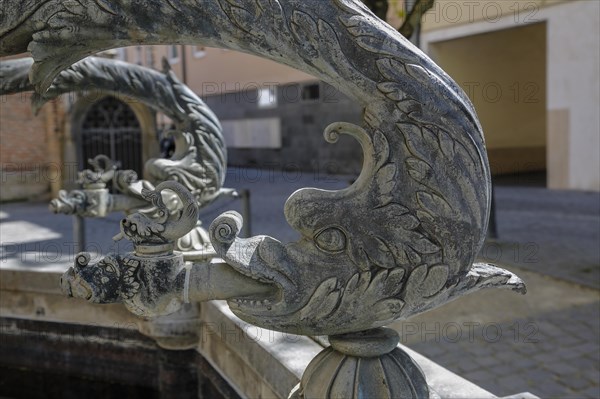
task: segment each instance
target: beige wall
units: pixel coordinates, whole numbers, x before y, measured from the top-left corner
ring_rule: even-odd
[[[207,96],[216,92],[236,92],[247,89],[254,89],[258,86],[283,84],[316,79],[310,75],[280,64],[254,56],[234,51],[211,48],[207,48],[205,57],[201,58],[188,57],[190,67],[188,71],[188,85],[197,92]]]
[[[548,183],[549,188],[588,190],[600,191],[600,91],[600,61],[598,51],[600,47],[600,2],[589,0],[572,0],[568,1],[539,3],[540,6],[530,18],[537,23],[545,22],[547,27],[546,86],[547,146],[547,161]],[[514,28],[525,25],[523,18],[515,20],[514,14],[503,16],[493,23],[485,20],[443,26],[439,25],[424,32],[422,38],[422,49],[427,53],[436,52],[434,43],[469,37]]]
[[[315,78],[305,73],[275,62],[258,57],[234,51],[212,48],[205,48],[204,56],[197,58],[194,46],[185,46],[186,71],[187,85],[202,96],[228,92],[236,92],[255,89],[260,87],[314,80]],[[155,63],[154,67],[161,69],[161,58],[168,55],[168,46],[152,46],[152,50],[148,47],[143,48],[143,54],[149,51],[153,51]],[[183,75],[181,46],[177,46],[180,55],[176,62],[171,61],[172,68],[181,79]],[[127,61],[136,63],[137,55],[135,47],[128,47],[127,52]],[[145,55],[142,64],[148,66],[147,59]]]
[[[431,56],[465,91],[473,102],[483,127],[493,173],[498,174],[545,169],[546,123],[546,27],[543,22],[519,27],[464,37],[430,44],[429,48]]]
[[[422,28],[423,32],[476,22],[482,22],[490,24],[494,24],[498,22],[502,19],[510,18],[517,25],[538,22],[541,9],[546,7],[573,0],[457,0],[436,0],[433,7],[424,16],[422,23]],[[586,1],[596,1],[594,0],[583,0]]]
[[[393,27],[397,29],[401,26],[403,21],[405,17],[404,8],[404,0],[388,0],[388,11],[386,21]]]
[[[551,146],[549,156],[551,162],[549,186],[555,188],[569,188],[600,191],[600,61],[599,57],[600,39],[600,1],[575,1],[552,9],[556,12],[548,16],[550,21],[548,36],[549,45],[548,64],[548,110],[551,123],[550,132]],[[561,166],[564,158],[568,159],[566,173]],[[563,175],[568,176],[566,181],[559,178]]]

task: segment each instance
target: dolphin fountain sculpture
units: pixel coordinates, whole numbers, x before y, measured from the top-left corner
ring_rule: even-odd
[[[364,164],[359,178],[348,188],[335,192],[306,187],[292,194],[284,207],[287,222],[302,235],[299,241],[285,244],[269,236],[238,237],[243,221],[239,215],[230,211],[218,217],[210,227],[211,242],[223,262],[171,268],[171,272],[149,278],[143,270],[131,272],[129,262],[114,258],[68,272],[62,283],[68,293],[89,292],[78,287],[91,284],[86,271],[117,264],[129,287],[130,280],[142,284],[135,294],[118,297],[138,314],[153,315],[172,311],[177,303],[195,300],[226,299],[232,311],[241,318],[260,327],[301,334],[329,335],[331,345],[312,361],[292,397],[427,397],[431,394],[420,368],[397,346],[399,336],[382,326],[427,310],[465,294],[487,287],[502,287],[525,293],[525,286],[517,276],[496,266],[473,262],[485,239],[490,208],[491,180],[482,129],[471,102],[454,81],[430,59],[387,24],[377,18],[359,0],[154,0],[143,4],[130,0],[54,0],[21,2],[10,0],[15,8],[3,17],[0,53],[11,54],[29,49],[35,59],[30,76],[38,91],[43,94],[60,71],[85,56],[101,50],[133,44],[198,44],[244,51],[295,67],[326,81],[365,106],[363,126],[335,122],[325,130],[325,139],[333,144],[342,133],[354,137],[364,149]],[[155,291],[170,304],[142,293],[152,292],[152,284],[163,287]],[[162,255],[143,259],[157,262]]]
[[[96,57],[89,57],[64,69],[53,81],[51,87],[41,95],[34,92],[32,103],[36,112],[47,102],[65,93],[87,90],[143,102],[154,109],[163,113],[171,119],[176,127],[170,132],[175,142],[175,151],[170,159],[153,158],[146,161],[144,174],[147,182],[134,184],[138,182],[137,176],[132,176],[133,171],[124,171],[120,173],[113,171],[115,162],[104,157],[100,165],[98,160],[90,160],[94,170],[84,171],[81,177],[84,184],[98,186],[99,178],[106,173],[103,184],[112,179],[127,195],[141,199],[141,187],[150,188],[164,180],[175,180],[185,185],[196,197],[199,204],[203,206],[223,194],[229,194],[232,190],[223,188],[227,159],[222,129],[219,120],[209,107],[188,87],[180,82],[171,69],[167,60],[163,59],[162,72],[126,62]],[[11,60],[5,60],[0,67],[0,94],[5,95],[34,89],[27,75],[35,61],[31,57]]]
[[[153,190],[156,185],[163,181],[171,180],[180,182],[193,193],[199,206],[204,207],[223,195],[238,195],[234,190],[223,187],[226,173],[227,157],[221,125],[217,117],[201,99],[174,75],[167,60],[163,58],[163,72],[125,62],[97,57],[87,57],[58,74],[48,91],[41,95],[34,93],[32,103],[36,112],[47,102],[64,93],[92,90],[101,95],[111,95],[131,101],[140,101],[169,117],[175,127],[167,133],[174,139],[175,150],[170,158],[152,158],[145,162],[144,179],[140,179],[134,170],[120,170],[116,161],[102,154],[88,161],[92,169],[80,171],[78,181],[84,187],[71,191],[61,190],[56,198],[50,202],[50,208],[54,213],[75,214],[85,217],[106,217],[109,212],[124,211],[127,215],[142,209],[147,214],[154,212],[153,205],[142,196],[142,190]],[[34,90],[27,75],[34,61],[30,57],[2,61],[0,68],[0,95]],[[196,228],[178,241],[178,249],[186,252],[186,259],[200,260],[214,255],[208,235],[199,220]],[[165,201],[170,204],[170,209],[177,209],[177,197],[165,192]],[[112,181],[113,193],[106,187]]]

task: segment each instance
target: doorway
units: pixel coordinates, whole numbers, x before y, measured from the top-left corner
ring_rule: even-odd
[[[93,158],[98,155],[103,154],[120,163],[120,169],[130,169],[137,172],[138,176],[142,176],[143,165],[142,152],[142,129],[139,121],[131,107],[114,97],[107,96],[94,103],[88,110],[83,119],[81,126],[80,143],[78,152],[80,168],[84,169],[89,167],[87,160]]]

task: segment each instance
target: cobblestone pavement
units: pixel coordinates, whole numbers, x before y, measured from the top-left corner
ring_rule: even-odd
[[[542,188],[522,188],[498,187],[495,191],[498,233],[498,238],[487,242],[482,251],[481,256],[489,261],[508,264],[600,289],[600,194],[570,191],[549,191]]]
[[[560,311],[499,323],[414,323],[407,322],[399,329],[406,334],[418,334],[421,340],[408,346],[465,378],[500,396],[509,395],[521,392],[530,392],[542,398],[600,398],[599,371],[600,347],[598,337],[600,333],[599,306],[597,302]]]
[[[496,289],[474,294],[395,326],[401,333],[405,343],[437,362],[498,395],[506,395],[528,391],[545,398],[600,398],[600,246],[600,195],[596,193],[561,192],[529,187],[497,187],[496,192],[497,215],[499,239],[488,241],[480,256],[485,260],[506,265],[525,278],[530,293],[524,297]],[[74,254],[72,218],[49,213],[45,204],[36,203],[0,204],[0,262],[5,265],[14,262],[34,267],[42,267],[47,264],[72,263]],[[304,173],[231,169],[225,186],[251,190],[251,211],[252,234],[269,234],[285,242],[297,239],[298,234],[286,224],[283,214],[283,206],[288,196],[298,188],[310,186],[331,189],[344,188],[352,178]],[[127,251],[129,246],[125,242],[113,243],[110,238],[118,232],[119,213],[106,219],[86,220],[86,249],[93,252]],[[240,200],[222,199],[201,212],[201,219],[208,223],[222,212],[230,209],[242,211]]]

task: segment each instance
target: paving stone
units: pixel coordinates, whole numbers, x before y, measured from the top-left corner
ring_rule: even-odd
[[[471,353],[475,356],[480,357],[485,357],[490,355],[493,354],[496,348],[494,348],[490,345],[483,343],[478,343],[480,342],[476,343],[472,343],[468,345],[468,348]]]
[[[501,364],[494,365],[493,368],[494,373],[498,375],[503,375],[516,372],[515,371],[515,367],[513,364],[503,363],[499,363]]]
[[[481,385],[484,389],[488,391],[497,395],[504,395],[499,392],[504,392],[507,388],[503,386],[499,385],[495,382],[486,382],[485,385]]]
[[[508,349],[510,350],[500,352],[496,354],[495,353],[495,358],[502,362],[513,364],[519,361],[522,357],[515,351],[511,348]]]
[[[539,364],[544,365],[551,364],[558,359],[551,353],[542,353],[540,354],[534,355],[534,360]]]
[[[545,322],[543,323],[538,323],[538,328],[540,333],[543,334],[548,337],[559,337],[563,335],[564,335],[564,331],[561,329],[549,323]]]
[[[522,370],[529,369],[539,364],[533,358],[529,357],[520,357],[512,364],[514,365],[516,369]]]
[[[573,329],[567,330],[567,332],[572,334],[573,336],[582,340],[585,342],[591,338],[589,331],[594,327],[591,327],[591,323],[587,323],[586,320],[576,320],[578,321],[574,323],[572,323],[577,325],[577,327],[585,326],[589,328],[585,329],[578,328],[574,330]]]
[[[557,358],[565,360],[580,358],[582,357],[582,353],[578,351],[573,350],[570,348],[561,348],[556,351],[556,354]]]
[[[553,379],[553,373],[547,370],[539,368],[534,368],[536,369],[531,369],[523,371],[525,377],[532,387],[536,387],[544,384],[548,381]]]
[[[566,375],[560,375],[557,380],[558,382],[571,388],[577,392],[582,391],[588,388],[594,384],[588,379],[575,374],[568,374]]]
[[[546,335],[540,332],[540,342],[534,343],[514,342],[510,340],[503,340],[494,344],[486,343],[483,339],[468,343],[468,338],[454,344],[442,345],[447,351],[436,360],[446,367],[498,395],[507,395],[522,391],[528,391],[545,398],[582,397],[591,395],[582,392],[591,391],[600,366],[600,359],[596,354],[600,349],[600,343],[595,337],[599,330],[589,330],[588,325],[569,318],[571,313],[584,314],[595,307],[582,306],[581,308],[567,309],[563,312],[537,316],[534,320],[538,320],[543,327],[562,334]],[[560,324],[567,321],[580,326],[590,338],[583,343],[580,338],[575,338],[576,345],[568,347],[562,346],[562,340],[567,333],[560,328]],[[422,354],[432,349],[433,345],[424,344]],[[572,377],[572,381],[569,385],[564,376]],[[464,361],[471,356],[474,361]],[[432,351],[440,351],[439,347]]]
[[[523,347],[529,345],[536,350],[537,353],[553,353],[556,351],[557,347],[556,339],[551,339],[549,338],[545,340],[540,340],[539,342],[535,343],[522,343]]]
[[[486,369],[480,369],[466,374],[464,377],[471,381],[476,383],[477,384],[483,384],[488,383],[495,380],[495,378],[494,374],[490,371]]]
[[[584,390],[579,392],[582,396],[582,397],[586,397],[594,399],[596,399],[600,398],[600,386],[596,385]]]
[[[540,346],[537,346],[540,344],[518,344],[520,345],[515,345],[514,349],[521,354],[528,355],[535,355],[535,354],[543,352]]]
[[[531,387],[528,381],[524,377],[523,375],[515,375],[514,374],[510,375],[502,376],[495,381],[501,387],[503,387],[503,390],[499,392],[495,392],[496,395],[507,395],[516,393],[521,392],[530,391]]]
[[[420,344],[422,345],[413,346],[414,348],[418,348],[422,350],[422,353],[426,354],[426,356],[434,358],[441,356],[446,353],[448,352],[448,348],[446,346],[438,344]]]
[[[567,331],[566,335],[561,338],[560,342],[560,346],[562,347],[566,347],[570,348],[575,347],[581,344],[585,343],[584,339],[578,337],[568,332]]]
[[[578,374],[578,369],[574,366],[568,363],[560,361],[558,361],[550,364],[547,364],[544,366],[546,370],[557,375],[574,374]]]
[[[567,348],[571,351],[577,353],[581,355],[592,354],[597,353],[598,349],[599,349],[598,344],[599,343],[593,342],[585,342],[578,345],[571,347]]]
[[[596,372],[598,372],[600,365],[600,359],[597,357],[593,357],[586,355],[578,358],[574,360],[574,364],[577,364],[579,368],[590,370],[596,370]]]
[[[494,369],[502,362],[497,359],[496,358],[491,356],[486,356],[488,357],[482,357],[475,359],[475,362],[481,366],[482,367],[493,367]]]
[[[548,381],[542,385],[530,388],[530,392],[542,398],[547,399],[564,399],[568,397],[567,395],[572,395],[566,386],[561,385],[554,381]],[[572,398],[574,396],[569,396]]]
[[[480,365],[473,361],[465,361],[455,365],[451,365],[451,367],[455,367],[459,371],[459,375],[464,375],[464,374],[472,372],[479,369],[481,367]]]

